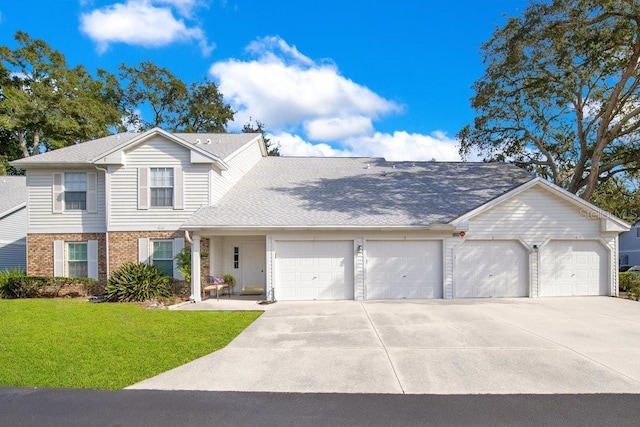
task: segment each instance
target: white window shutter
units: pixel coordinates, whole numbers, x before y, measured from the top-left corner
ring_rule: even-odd
[[[138,238],[138,259],[139,263],[150,264],[150,260],[149,239],[147,238]]]
[[[89,240],[87,243],[87,259],[88,273],[88,277],[98,281],[98,240]]]
[[[138,168],[138,210],[144,210],[149,209],[149,200],[150,196],[149,192],[149,168]]]
[[[60,240],[53,241],[54,272],[54,277],[62,277],[65,275],[64,272],[65,257],[64,250],[64,241]]]
[[[183,171],[182,167],[174,167],[174,209],[180,210],[184,209],[184,180]]]
[[[64,173],[53,173],[52,201],[52,213],[62,213],[64,208]]]
[[[97,173],[87,173],[87,185],[86,204],[86,208],[88,213],[97,213]]]
[[[173,277],[180,280],[183,280],[184,278],[177,268],[177,263],[175,259],[176,256],[184,249],[184,245],[185,239],[183,238],[176,238],[174,239],[173,240],[173,255],[174,259],[173,268]]]

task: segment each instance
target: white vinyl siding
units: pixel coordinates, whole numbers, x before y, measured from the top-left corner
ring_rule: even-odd
[[[28,199],[28,232],[33,233],[45,233],[54,231],[61,233],[90,233],[106,231],[105,208],[105,178],[103,172],[96,172],[95,169],[82,171],[87,174],[87,201],[86,210],[64,210],[64,173],[45,170],[34,170],[27,171]]]
[[[262,158],[259,144],[256,142],[247,146],[241,151],[234,155],[230,159],[226,159],[229,170],[220,172],[212,171],[211,205],[220,200],[228,190]]]
[[[19,209],[1,218],[0,219],[0,272],[9,269],[17,269],[26,270],[26,234],[27,212],[26,206]]]
[[[503,239],[518,238],[524,241],[540,244],[550,236],[572,238],[595,238],[600,236],[600,219],[590,217],[581,213],[579,208],[565,201],[558,196],[545,189],[537,187],[532,187],[484,212],[469,220],[468,238],[498,238]]]
[[[191,164],[190,151],[184,147],[160,137],[156,137],[145,143],[134,147],[125,154],[126,166],[111,169],[111,213],[110,230],[117,231],[135,230],[140,231],[177,230],[184,221],[199,208],[209,204],[209,173],[212,167],[208,164]],[[151,181],[150,168],[174,168],[173,208],[155,208],[150,206],[151,202],[149,193]]]

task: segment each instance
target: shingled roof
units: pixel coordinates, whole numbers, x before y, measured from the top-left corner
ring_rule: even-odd
[[[19,208],[26,205],[28,193],[27,195],[26,177],[22,176],[0,176],[0,219]]]
[[[34,156],[14,161],[11,164],[19,168],[25,168],[50,165],[71,165],[92,164],[94,159],[98,158],[121,145],[125,145],[129,142],[133,142],[135,138],[140,137],[143,133],[120,133],[78,144],[62,148]],[[260,135],[254,133],[224,134],[218,133],[214,134],[172,133],[173,136],[183,140],[189,145],[193,145],[223,160],[253,139]]]
[[[199,209],[182,227],[188,229],[262,227],[266,228],[359,227],[426,227],[447,223],[520,185],[533,179],[532,175],[516,166],[504,163],[422,162],[391,162],[378,158],[304,158],[268,157],[261,159],[216,205]]]

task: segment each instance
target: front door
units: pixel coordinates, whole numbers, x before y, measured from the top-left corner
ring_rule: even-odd
[[[260,286],[264,289],[266,285],[266,248],[265,243],[259,242],[246,242],[240,244],[241,256],[241,276],[238,281],[234,290],[237,293],[241,292],[243,286]]]

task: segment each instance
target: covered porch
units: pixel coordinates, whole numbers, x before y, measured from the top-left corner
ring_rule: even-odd
[[[191,245],[191,272],[200,271],[202,274],[192,274],[191,281],[191,300],[197,302],[202,301],[205,288],[213,283],[214,278],[222,278],[226,275],[232,276],[235,283],[224,283],[228,286],[218,288],[220,299],[249,300],[259,300],[272,299],[267,290],[267,264],[266,235],[242,234],[219,234],[199,232],[186,233],[187,239]],[[211,296],[216,299],[216,291],[214,287],[210,286],[205,299]],[[203,259],[208,261],[203,269]]]

